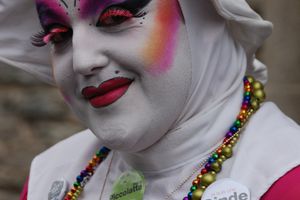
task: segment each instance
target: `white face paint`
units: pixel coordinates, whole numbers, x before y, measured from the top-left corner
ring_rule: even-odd
[[[147,14],[137,17],[128,17],[130,12],[136,14],[122,6],[111,7],[110,11],[105,10],[112,4],[118,4],[124,0],[99,1],[93,4],[89,1],[82,0],[74,9],[73,1],[63,13],[68,12],[68,16],[72,16],[65,25],[73,35],[57,33],[51,39],[61,41],[60,36],[66,37],[60,43],[52,45],[52,52],[53,72],[57,85],[71,108],[84,123],[107,147],[119,150],[135,152],[149,147],[161,138],[170,129],[182,110],[188,94],[191,80],[191,62],[186,30],[181,15],[177,0],[152,0],[138,12]],[[53,6],[53,0],[38,0],[37,3]],[[124,4],[137,5],[136,0],[127,0]],[[99,6],[99,11],[90,8]],[[100,91],[95,89],[101,84]],[[148,1],[138,0],[143,3]],[[60,9],[65,6],[61,4]],[[89,91],[84,89],[89,87]],[[40,12],[40,16],[44,14]]]

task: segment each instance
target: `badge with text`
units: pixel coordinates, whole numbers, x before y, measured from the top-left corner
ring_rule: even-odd
[[[250,200],[250,193],[249,189],[245,186],[231,179],[225,178],[227,179],[222,179],[210,185],[205,191],[203,195],[202,200]]]
[[[110,196],[110,200],[143,200],[143,198],[145,190],[145,179],[141,172],[132,170],[134,171],[128,171],[123,173],[116,181],[113,186],[112,192]]]

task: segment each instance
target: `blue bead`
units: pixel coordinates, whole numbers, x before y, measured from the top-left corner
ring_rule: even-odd
[[[208,162],[210,163],[210,164],[215,162],[215,159],[211,157],[211,159],[210,157]]]
[[[234,127],[231,127],[230,131],[234,133],[236,133],[238,130],[236,126],[232,126]]]
[[[192,200],[192,194],[194,193],[190,192],[188,194],[188,199],[191,200]]]
[[[244,99],[245,101],[249,101],[251,98],[251,96],[248,96],[248,95],[244,97]]]
[[[83,181],[83,177],[81,176],[77,176],[76,181],[77,179],[77,182],[81,183]]]
[[[109,153],[110,151],[111,150],[106,147],[102,147],[100,151],[100,152],[105,153]]]

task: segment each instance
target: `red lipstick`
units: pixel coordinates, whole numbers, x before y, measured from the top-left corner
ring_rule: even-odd
[[[111,79],[104,82],[99,85],[98,87],[90,86],[87,87],[82,90],[82,95],[87,99],[88,99],[91,105],[96,108],[105,107],[111,104],[112,104],[122,97],[127,91],[131,84],[134,80],[132,79],[121,77],[118,77]]]

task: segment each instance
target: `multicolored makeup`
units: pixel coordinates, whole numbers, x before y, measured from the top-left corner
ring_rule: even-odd
[[[80,3],[80,15],[82,19],[84,19],[91,16],[96,15],[102,12],[111,6],[114,6],[126,9],[132,13],[136,13],[141,9],[147,5],[152,0],[81,0]]]
[[[158,3],[157,8],[158,12],[155,19],[155,26],[151,32],[146,46],[143,51],[143,56],[149,65],[148,70],[154,74],[161,73],[167,71],[172,65],[174,58],[174,54],[176,46],[177,35],[180,22],[181,19],[178,2],[174,0],[170,0],[168,1],[162,1]]]
[[[59,16],[63,13],[71,18],[68,24],[64,25],[65,17],[61,21],[51,20],[59,23],[59,26],[52,26],[50,30],[46,30],[47,35],[39,36],[41,43],[51,42],[53,71],[57,85],[70,107],[82,121],[99,139],[103,144],[112,149],[135,152],[145,149],[157,142],[166,133],[177,118],[186,100],[189,89],[189,85],[191,78],[191,64],[187,52],[189,52],[186,29],[180,14],[177,0],[83,0],[78,1],[75,9],[73,0],[66,1],[68,9],[62,3],[58,10]],[[54,9],[48,0],[38,0],[51,7],[51,13]],[[42,12],[41,16],[52,16]],[[68,41],[68,45],[61,45],[64,41]],[[63,51],[59,51],[61,46],[63,47]],[[59,0],[54,1],[59,4]]]
[[[42,27],[45,29],[49,28],[50,25],[55,24],[61,24],[66,26],[69,24],[70,20],[68,14],[69,16],[67,9],[67,4],[63,1],[65,3],[59,3],[55,0],[36,0],[36,6],[40,21]]]

